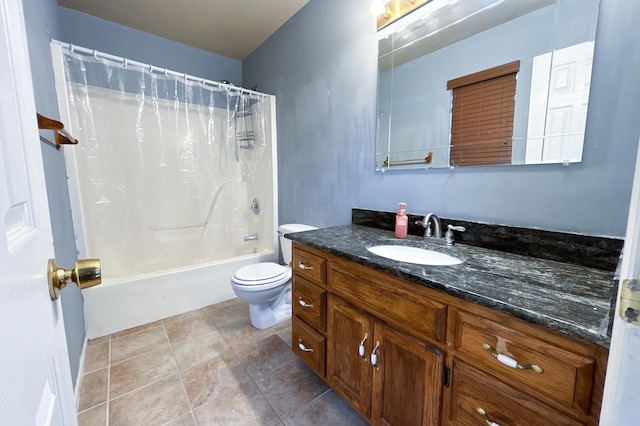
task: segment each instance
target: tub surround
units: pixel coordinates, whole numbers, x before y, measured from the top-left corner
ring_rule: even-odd
[[[460,225],[466,227],[466,232],[455,232],[455,242],[527,256],[575,264],[607,271],[615,271],[619,261],[624,240],[606,237],[599,237],[501,225],[483,223],[440,217],[444,231],[447,224]],[[394,222],[396,213],[364,209],[352,209],[352,223],[380,229],[393,230]],[[424,215],[409,215],[409,234],[420,236],[424,235],[424,227],[414,224],[418,220],[422,220]]]
[[[579,265],[532,257],[463,244],[447,247],[425,243],[421,237],[410,234],[406,240],[397,240],[391,231],[353,224],[286,235],[291,240],[426,287],[442,291],[466,301],[479,304],[541,326],[606,347],[610,344],[611,301],[614,278],[614,272]],[[381,244],[398,244],[423,247],[453,255],[464,260],[462,264],[450,266],[425,266],[393,261],[370,253],[365,248]]]

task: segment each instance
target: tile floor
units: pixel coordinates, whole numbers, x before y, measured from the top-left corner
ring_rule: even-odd
[[[89,341],[87,348],[78,411],[79,426],[154,425],[362,425],[368,424],[291,352],[291,323],[287,322],[265,330],[254,329],[249,322],[247,305],[236,299]]]

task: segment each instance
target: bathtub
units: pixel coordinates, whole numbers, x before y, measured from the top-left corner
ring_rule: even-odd
[[[105,280],[98,286],[83,290],[85,319],[87,338],[92,339],[96,338],[221,302],[236,297],[230,285],[230,278],[236,270],[244,266],[260,262],[278,261],[276,253],[270,250],[265,250],[258,253],[181,268],[120,279]]]

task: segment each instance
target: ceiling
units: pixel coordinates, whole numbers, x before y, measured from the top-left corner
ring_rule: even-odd
[[[231,58],[242,60],[250,54],[310,0],[127,0],[58,0],[59,5],[142,31]]]

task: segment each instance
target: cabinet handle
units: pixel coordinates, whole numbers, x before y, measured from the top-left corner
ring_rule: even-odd
[[[299,262],[299,268],[303,270],[312,270],[314,269],[313,266],[308,266],[301,262]]]
[[[486,342],[482,344],[483,348],[488,351],[500,362],[510,367],[515,369],[528,370],[532,370],[539,374],[543,374],[543,369],[539,366],[535,364],[529,364],[525,365],[521,364],[514,359],[505,355],[497,353],[495,349]]]
[[[315,351],[311,348],[307,348],[302,341],[302,340],[300,337],[298,344],[299,347],[302,351],[307,352],[313,352]]]
[[[299,297],[299,304],[303,307],[309,308],[313,308],[315,306],[312,304],[310,304],[306,302],[301,298],[303,297]]]
[[[381,342],[377,341],[376,340],[376,344],[371,354],[371,362],[372,366],[376,367],[376,370],[379,370],[379,366],[377,364],[377,352],[379,348]]]
[[[365,333],[363,338],[360,343],[359,348],[359,356],[363,358],[366,362],[365,352],[365,349],[364,344],[368,337],[368,333]]]
[[[499,424],[490,420],[488,415],[484,409],[480,407],[478,407],[477,410],[478,413],[483,416],[485,423],[489,426],[500,426]]]

